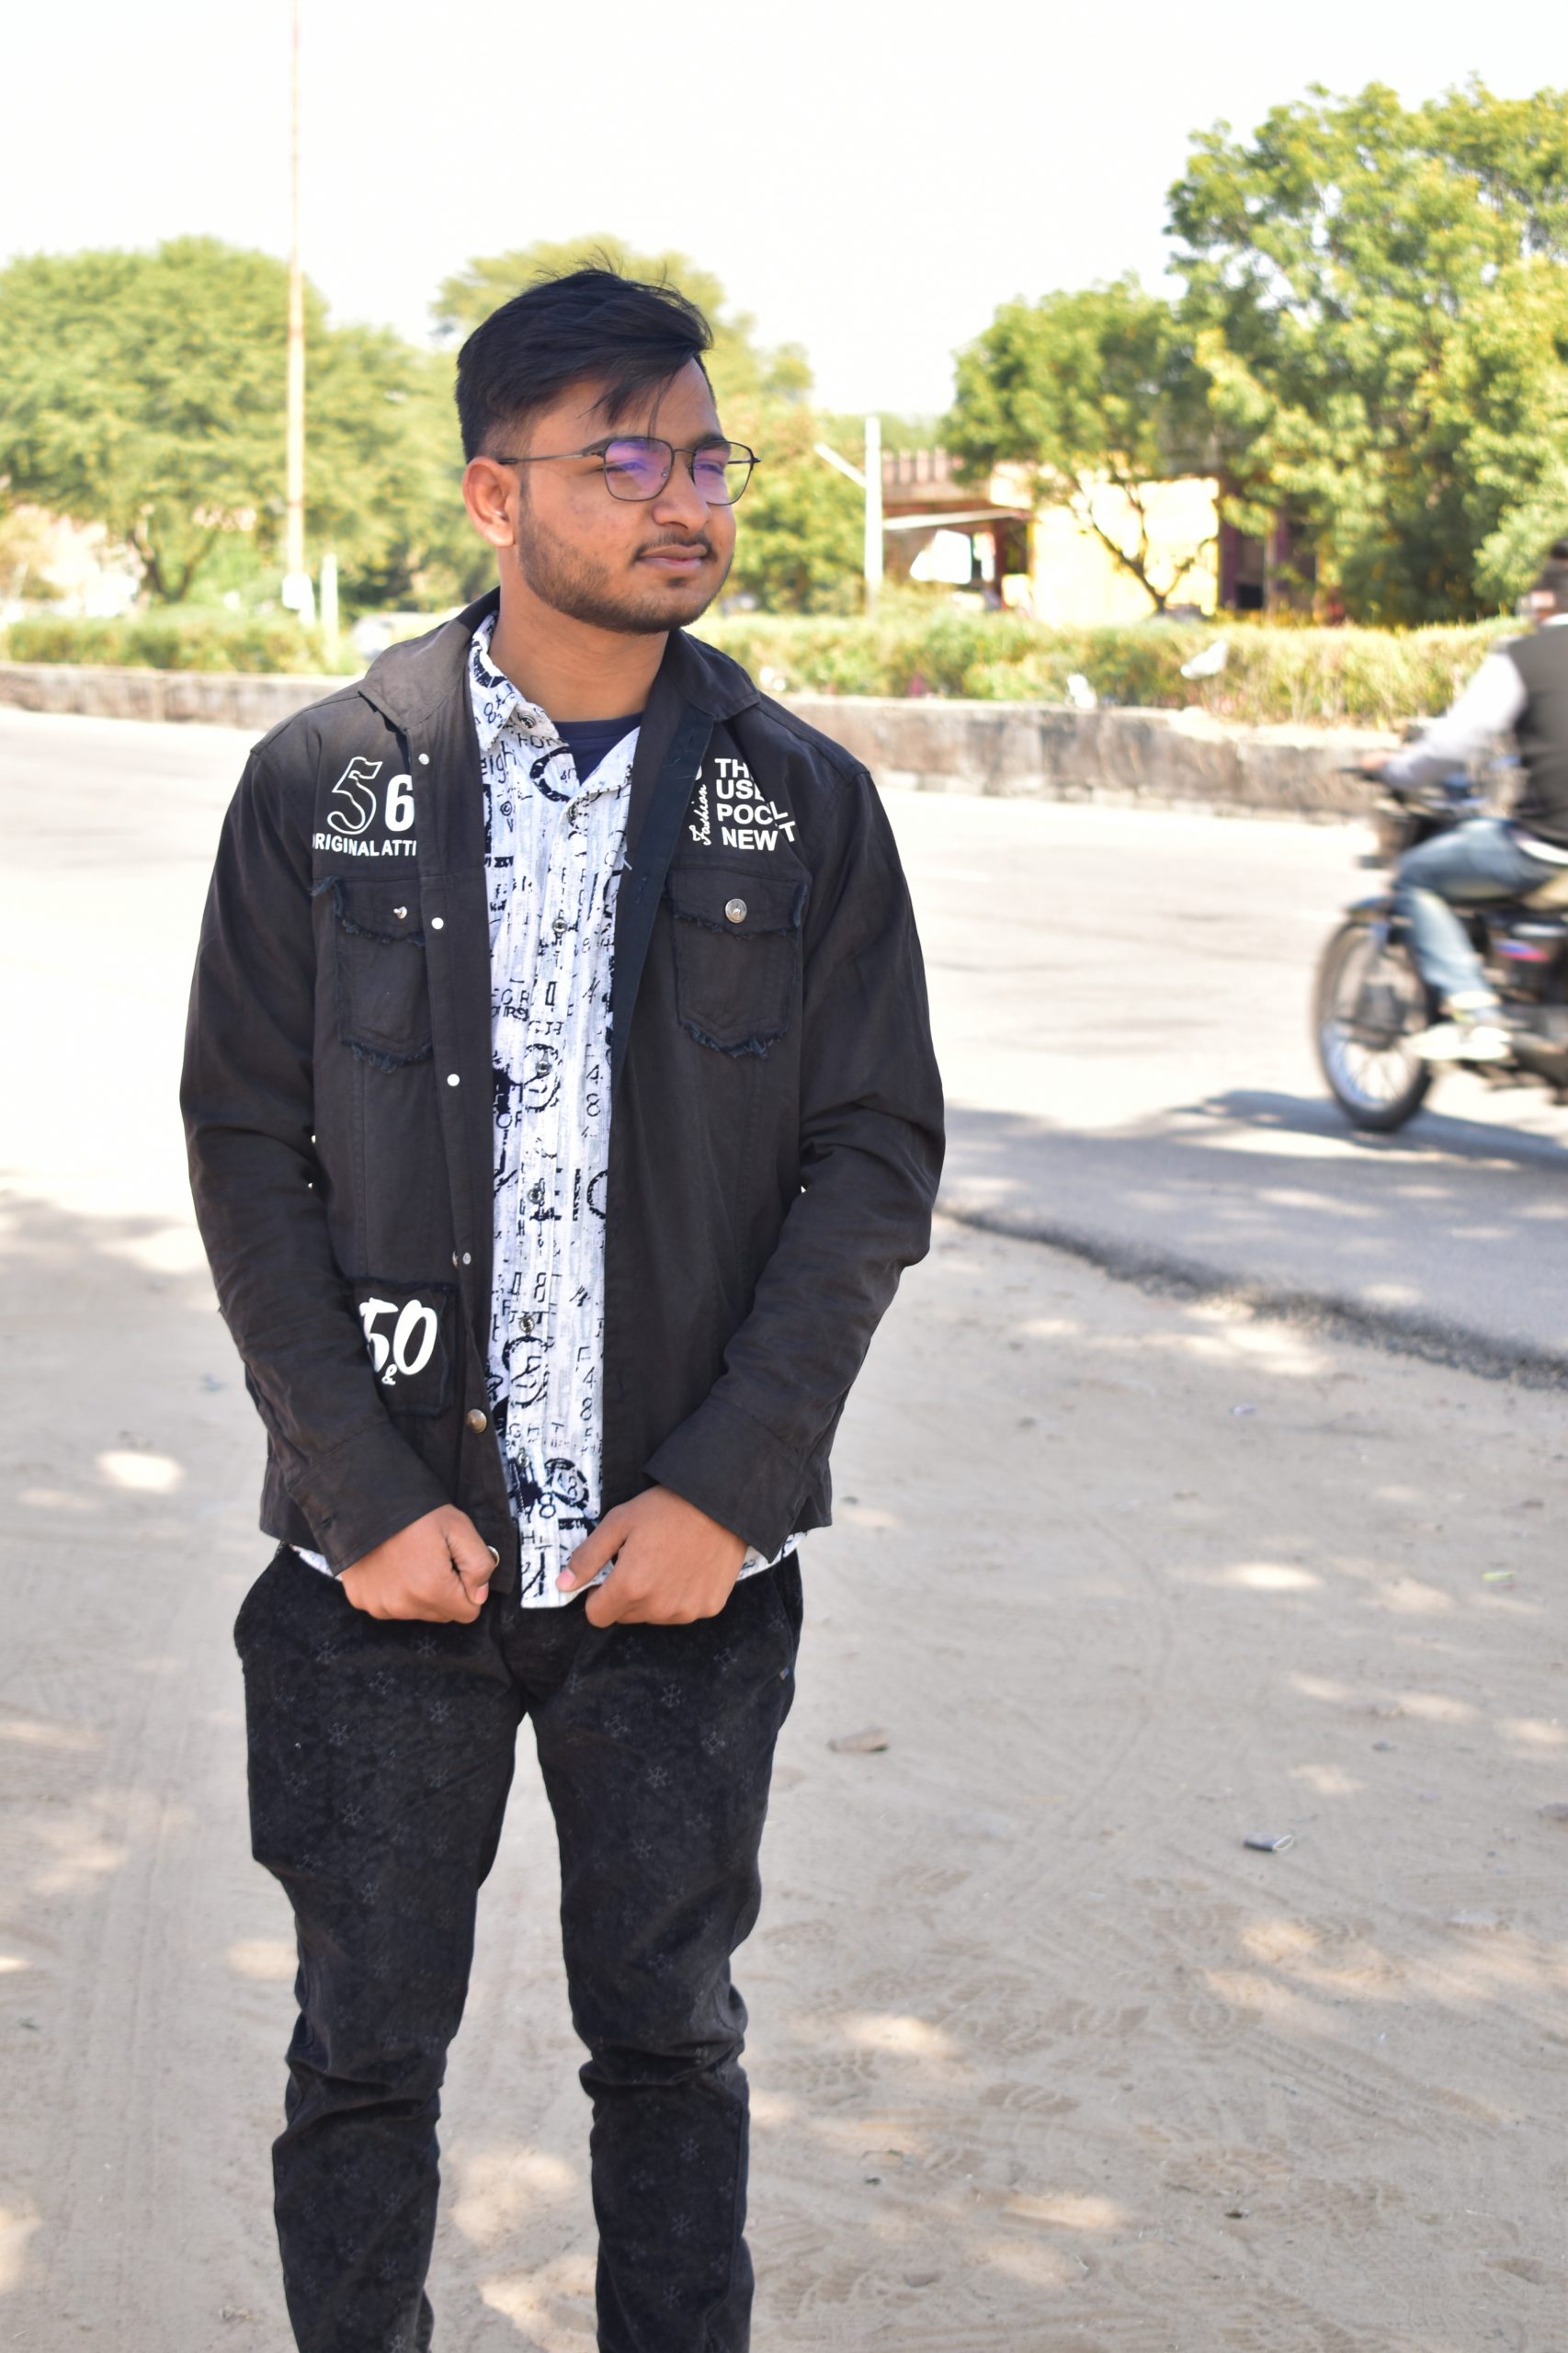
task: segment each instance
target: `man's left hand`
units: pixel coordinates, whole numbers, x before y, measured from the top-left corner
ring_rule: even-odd
[[[567,1594],[585,1586],[613,1560],[611,1574],[589,1596],[585,1613],[599,1628],[619,1622],[678,1625],[718,1615],[728,1601],[748,1549],[745,1541],[667,1489],[654,1486],[609,1512],[575,1552],[558,1583]]]

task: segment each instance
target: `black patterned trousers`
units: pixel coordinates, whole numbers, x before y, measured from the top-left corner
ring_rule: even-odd
[[[425,2287],[437,2206],[438,2091],[467,1992],[478,1891],[494,1859],[522,1717],[530,1717],[561,1847],[562,1943],[574,2023],[590,2055],[580,2075],[593,2103],[590,2168],[599,2239],[597,2298],[601,2353],[745,2353],[753,2279],[744,2237],[748,2138],[741,2003],[729,1960],[756,1923],[758,1855],[775,1742],[792,1699],[801,1589],[795,1560],[741,1582],[721,1616],[685,1627],[591,1627],[581,1602],[529,1611],[494,1596],[472,1627],[376,1620],[354,1609],[336,1583],[281,1550],[246,1597],[234,1630],[245,1679],[254,1853],[284,1886],[295,1913],[300,1964],[284,2131],[274,2145],[276,2213],[290,2314],[301,2353],[426,2353],[433,2325]]]

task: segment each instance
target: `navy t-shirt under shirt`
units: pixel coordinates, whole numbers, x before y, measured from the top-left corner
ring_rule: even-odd
[[[552,722],[560,737],[572,755],[579,784],[585,783],[609,751],[628,733],[640,725],[642,714],[638,713],[624,717],[598,721]]]

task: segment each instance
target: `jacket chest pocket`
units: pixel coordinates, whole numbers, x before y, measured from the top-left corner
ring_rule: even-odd
[[[339,1038],[357,1053],[388,1069],[425,1059],[431,1053],[429,994],[417,892],[409,877],[397,881],[335,877],[317,887],[330,892],[335,915],[334,946]]]
[[[665,890],[672,918],[676,1010],[682,1025],[699,1044],[731,1055],[764,1054],[789,1029],[800,981],[801,926],[809,884],[804,875],[705,860],[699,865],[671,869]]]

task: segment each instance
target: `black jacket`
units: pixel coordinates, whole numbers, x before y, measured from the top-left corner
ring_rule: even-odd
[[[1512,660],[1526,690],[1526,706],[1515,723],[1515,734],[1524,769],[1524,785],[1509,814],[1517,826],[1556,848],[1568,851],[1568,626],[1549,626],[1500,649]]]
[[[736,664],[676,632],[650,697],[632,769],[612,990],[612,1112],[607,1215],[601,1508],[662,1483],[765,1552],[830,1517],[829,1447],[845,1399],[903,1267],[924,1255],[941,1156],[941,1104],[915,923],[889,826],[870,779],[844,751],[760,696]],[[516,1578],[517,1546],[486,1392],[493,1195],[491,1008],[483,792],[466,667],[472,631],[495,598],[380,658],[366,677],[275,728],[253,752],[223,828],[197,960],[182,1091],[197,1212],[227,1322],[269,1438],[261,1526],[342,1567],[439,1503],[460,1504]]]

